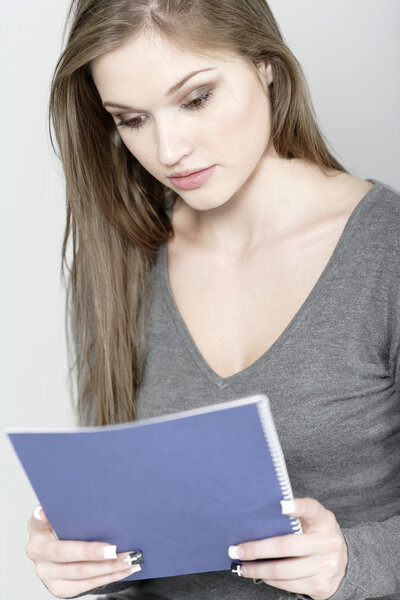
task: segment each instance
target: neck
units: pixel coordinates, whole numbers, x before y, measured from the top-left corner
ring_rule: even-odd
[[[325,175],[319,167],[312,163],[299,159],[285,159],[269,156],[261,161],[248,179],[235,194],[219,205],[201,210],[194,209],[180,197],[174,206],[173,224],[176,234],[182,235],[193,244],[199,247],[206,247],[210,250],[232,256],[243,256],[261,243],[290,234],[316,219],[324,207],[324,199],[327,193],[327,184],[333,185],[342,180],[343,173],[331,171],[333,176]]]

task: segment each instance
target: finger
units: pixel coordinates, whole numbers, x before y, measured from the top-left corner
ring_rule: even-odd
[[[124,579],[130,575],[141,570],[140,565],[133,565],[127,569],[113,573],[105,574],[107,575],[97,576],[83,580],[57,580],[50,582],[45,586],[49,588],[50,593],[57,597],[66,598],[71,598],[77,595],[107,584]]]
[[[265,558],[265,559],[304,556],[314,554],[320,552],[324,546],[324,541],[320,534],[290,534],[241,543],[237,546],[229,546],[228,553],[231,559],[250,561]]]
[[[242,576],[257,579],[282,580],[289,580],[310,577],[316,575],[318,571],[316,563],[308,557],[300,558],[275,560],[260,562],[247,562],[241,564]]]
[[[41,531],[53,531],[50,522],[49,522],[45,513],[40,504],[34,507],[31,517],[28,521],[28,528],[30,535],[34,532]]]
[[[99,576],[103,576],[125,570],[131,566],[129,558],[131,554],[130,552],[119,553],[117,560],[110,560],[90,562],[74,562],[66,563],[43,561],[36,562],[36,573],[41,580],[83,580]]]
[[[311,531],[316,529],[320,529],[325,526],[331,524],[333,513],[324,507],[320,502],[313,498],[304,497],[306,498],[297,498],[292,501],[282,503],[282,512],[292,517],[297,517],[301,519],[306,531]]]
[[[44,544],[41,538],[32,538],[27,546],[27,556],[33,560],[39,560],[47,562],[67,563],[85,561],[101,561],[113,559],[117,560],[116,546],[100,542],[92,542],[48,539]]]

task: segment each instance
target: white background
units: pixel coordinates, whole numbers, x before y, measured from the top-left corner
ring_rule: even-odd
[[[1,182],[1,315],[1,442],[1,583],[1,597],[40,600],[51,597],[34,573],[33,564],[23,554],[27,538],[26,522],[36,502],[36,498],[4,432],[4,427],[50,427],[67,426],[73,424],[67,381],[67,368],[64,326],[64,294],[60,277],[61,246],[65,219],[64,183],[61,167],[50,146],[47,129],[47,106],[51,75],[61,49],[63,26],[68,0],[14,0],[0,5],[1,144],[0,148]],[[400,189],[399,151],[400,60],[400,0],[271,0],[270,4],[286,41],[303,66],[310,89],[319,124],[335,155],[352,173],[360,177],[378,179]]]

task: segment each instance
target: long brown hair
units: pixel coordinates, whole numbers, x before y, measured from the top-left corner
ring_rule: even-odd
[[[120,46],[128,38],[149,27],[181,48],[204,54],[217,52],[239,54],[258,73],[256,66],[261,60],[270,60],[274,79],[269,90],[272,113],[272,141],[279,157],[307,159],[324,169],[347,172],[329,151],[317,124],[307,84],[300,65],[284,41],[266,0],[105,0],[71,0],[63,34],[70,26],[65,47],[56,65],[51,84],[49,107],[49,131],[53,149],[62,162],[66,184],[66,225],[62,249],[61,275],[65,283],[65,268],[68,272],[66,307],[66,328],[71,373],[76,370],[77,399],[75,408],[78,423],[101,425],[135,420],[137,395],[145,365],[145,316],[150,294],[149,275],[159,246],[174,234],[166,208],[174,203],[178,195],[149,174],[128,150],[121,139],[111,116],[103,107],[91,75],[90,62],[102,53]],[[53,126],[60,153],[56,152],[50,126]],[[68,264],[68,241],[72,242],[70,264]]]

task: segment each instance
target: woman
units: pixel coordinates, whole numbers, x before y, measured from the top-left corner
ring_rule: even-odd
[[[296,498],[288,513],[302,519],[304,534],[247,542],[226,550],[242,566],[233,570],[140,581],[120,581],[133,571],[128,553],[116,553],[114,547],[100,542],[58,541],[40,506],[28,522],[30,537],[26,551],[35,564],[37,574],[53,595],[65,598],[124,590],[127,597],[177,599],[190,598],[303,598],[345,600],[399,597],[398,549],[400,532],[400,420],[398,383],[400,379],[399,192],[377,180],[362,180],[350,174],[330,153],[317,126],[300,65],[285,44],[270,9],[264,0],[195,1],[129,0],[75,0],[70,7],[73,19],[66,47],[57,65],[51,89],[50,111],[66,176],[68,214],[62,257],[72,236],[73,261],[70,270],[71,323],[77,357],[79,424],[106,424],[165,414],[258,393],[268,394]]]

